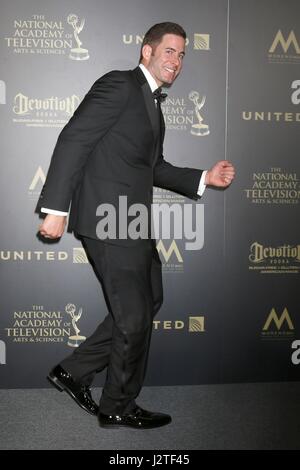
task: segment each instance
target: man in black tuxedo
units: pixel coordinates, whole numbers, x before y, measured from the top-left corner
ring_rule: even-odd
[[[165,425],[171,421],[171,417],[165,414],[147,411],[136,405],[135,400],[141,390],[146,369],[154,315],[158,312],[163,299],[161,264],[154,242],[148,234],[133,239],[124,233],[124,227],[119,227],[112,234],[109,230],[100,236],[98,228],[105,211],[98,209],[105,204],[111,204],[116,210],[117,220],[123,220],[119,203],[119,196],[127,196],[128,205],[140,203],[151,213],[153,185],[177,192],[195,200],[199,198],[207,185],[226,188],[234,177],[234,168],[228,161],[220,161],[207,171],[176,167],[165,161],[162,151],[164,132],[164,123],[160,108],[162,84],[171,85],[181,71],[185,50],[186,35],[181,26],[168,22],[155,25],[146,33],[141,50],[140,64],[136,69],[127,71],[112,71],[96,81],[58,138],[45,183],[38,204],[39,210],[47,214],[39,230],[44,237],[56,239],[62,236],[70,206],[69,228],[80,236],[103,289],[109,313],[93,334],[70,355],[51,371],[48,378],[60,391],[64,390],[83,408],[90,413],[98,415],[99,424],[104,427],[126,426],[140,428],[150,428]],[[107,368],[107,375],[99,406],[92,399],[90,388],[94,375]]]

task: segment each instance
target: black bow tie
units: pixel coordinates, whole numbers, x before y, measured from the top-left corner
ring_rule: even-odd
[[[162,93],[161,88],[156,89],[153,93],[154,100],[155,98],[159,104],[165,100],[167,96],[167,94],[166,93]]]

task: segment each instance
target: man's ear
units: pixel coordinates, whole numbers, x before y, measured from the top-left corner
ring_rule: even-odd
[[[152,48],[149,44],[145,44],[147,45],[144,45],[142,49],[142,53],[143,59],[147,62],[149,61],[152,54]]]

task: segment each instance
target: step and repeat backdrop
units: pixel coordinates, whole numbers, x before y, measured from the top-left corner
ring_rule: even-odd
[[[36,236],[40,220],[34,209],[45,178],[57,137],[92,84],[102,75],[112,69],[131,69],[137,66],[143,34],[156,22],[176,21],[186,29],[188,37],[182,74],[168,92],[163,108],[166,125],[165,158],[178,166],[208,168],[220,159],[229,159],[236,167],[236,180],[226,191],[207,189],[202,199],[195,202],[161,189],[154,191],[154,202],[175,207],[185,223],[166,239],[156,239],[163,266],[165,302],[155,321],[146,384],[157,385],[300,380],[300,210],[300,23],[300,2],[296,0],[180,0],[115,0],[57,1],[10,0],[1,2],[0,76],[1,158],[0,191],[1,230],[0,249],[0,387],[5,388],[45,387],[48,370],[66,356],[92,332],[108,312],[101,290],[79,240],[67,233],[59,242],[44,243]],[[103,377],[99,376],[97,384],[101,386]]]

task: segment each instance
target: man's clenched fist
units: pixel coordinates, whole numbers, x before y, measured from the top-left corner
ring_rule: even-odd
[[[52,214],[47,214],[47,215],[42,223],[39,227],[39,231],[42,236],[46,238],[55,239],[59,238],[63,235],[66,223],[67,216],[54,215]]]

